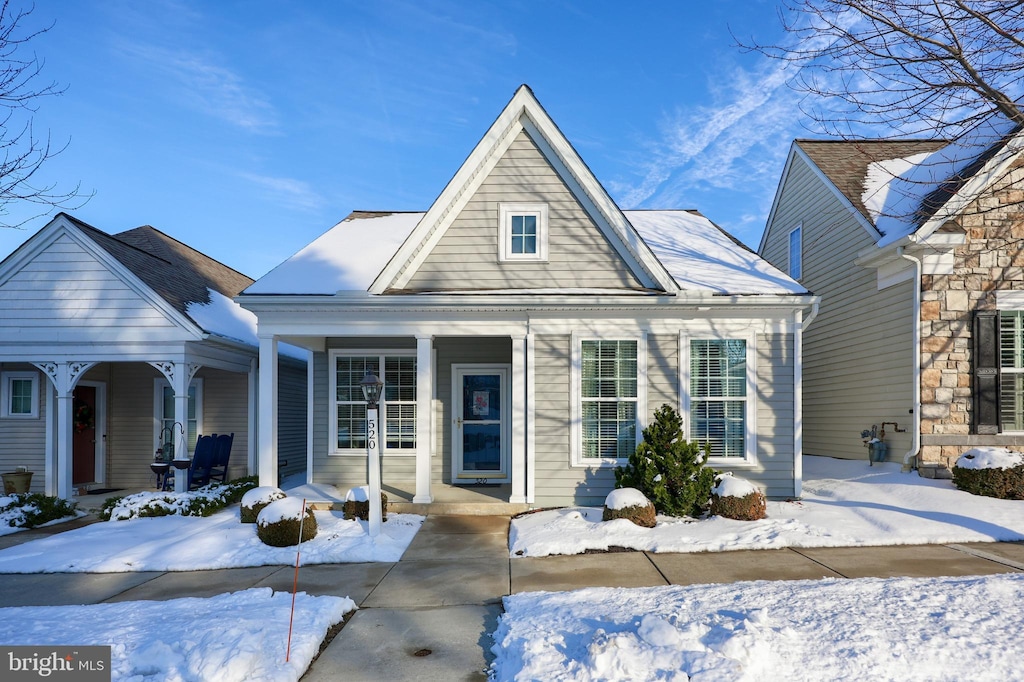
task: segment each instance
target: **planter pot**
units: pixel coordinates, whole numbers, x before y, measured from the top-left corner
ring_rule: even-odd
[[[166,462],[154,462],[149,465],[154,474],[165,474],[169,469],[170,465]]]
[[[170,462],[175,468],[180,470],[187,469],[191,466],[191,459],[175,459]]]
[[[4,490],[4,494],[23,493],[27,493],[30,488],[33,472],[11,472],[1,474]]]

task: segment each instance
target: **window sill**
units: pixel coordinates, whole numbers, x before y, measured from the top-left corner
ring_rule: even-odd
[[[628,465],[628,458],[622,459],[601,459],[574,461],[570,464],[570,468],[577,469],[612,469],[618,467],[623,467]]]
[[[366,457],[368,454],[367,450],[364,449],[360,450],[348,450],[328,452],[327,457]],[[416,449],[411,450],[383,450],[380,456],[387,457],[416,457]]]

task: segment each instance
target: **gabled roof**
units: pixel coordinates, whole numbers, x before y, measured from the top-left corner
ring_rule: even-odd
[[[697,211],[675,210],[644,210],[622,212],[678,289],[724,295],[768,294],[784,295],[809,293],[805,288],[766,262]],[[290,295],[333,295],[340,291],[366,291],[392,257],[391,248],[367,248],[370,242],[389,245],[404,243],[426,214],[356,211],[245,290],[244,294]]]
[[[56,235],[67,234],[83,245],[90,244],[94,254],[122,279],[176,324],[194,333],[205,333],[258,347],[255,316],[231,300],[254,280],[150,226],[144,226],[112,235],[65,213],[59,213],[53,220],[0,263],[0,273],[18,268],[38,250],[44,248]]]
[[[797,140],[794,144],[818,170],[850,204],[879,234],[878,246],[884,246],[915,233],[921,238],[927,237],[961,212],[993,182],[998,180],[1024,147],[1024,134],[1021,127],[997,113],[977,124],[954,140],[873,140],[845,141]]]
[[[368,289],[371,293],[380,294],[390,290],[403,288],[455,219],[467,202],[520,132],[525,131],[538,146],[548,162],[609,242],[644,287],[672,291],[675,283],[626,219],[619,208],[537,100],[528,86],[522,84],[515,94],[426,213]]]

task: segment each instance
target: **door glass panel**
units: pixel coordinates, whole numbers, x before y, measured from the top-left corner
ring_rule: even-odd
[[[466,472],[500,472],[502,463],[501,374],[475,374],[463,376],[462,389],[462,470]]]

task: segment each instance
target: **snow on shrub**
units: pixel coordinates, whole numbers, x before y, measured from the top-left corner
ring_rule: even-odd
[[[711,493],[710,514],[737,520],[758,520],[766,517],[766,499],[759,489],[749,481],[735,476],[730,471],[716,475]]]
[[[996,447],[975,447],[965,452],[959,457],[952,470],[953,483],[960,489],[973,494],[1004,499],[1024,500],[1024,454],[1004,448]]]
[[[286,494],[279,488],[272,486],[260,486],[245,493],[242,498],[240,508],[240,518],[242,523],[255,523],[260,512],[264,508],[272,502],[286,497]]]
[[[369,521],[369,486],[359,486],[348,490],[343,507],[343,515],[346,520],[360,519],[365,521]],[[388,501],[385,493],[381,492],[382,521],[387,521],[387,507]]]
[[[209,516],[215,512],[239,501],[245,492],[257,486],[256,477],[247,477],[224,484],[210,484],[196,490],[184,493],[164,492],[142,492],[122,497],[113,497],[106,499],[100,512],[100,518],[104,520],[127,520],[136,518],[155,517],[174,515],[191,516]]]
[[[55,520],[77,516],[74,504],[60,498],[46,496],[40,493],[15,493],[10,495],[0,495],[0,526],[15,528],[32,528]]]
[[[656,511],[654,506],[642,492],[634,488],[621,488],[613,490],[606,498],[601,521],[609,521],[617,519],[626,519],[639,526],[653,528],[656,524]]]
[[[304,504],[303,499],[286,497],[269,503],[259,514],[256,522],[258,538],[265,544],[277,547],[293,546],[312,539],[317,534],[317,523],[311,507],[306,506],[304,520],[302,511]]]

